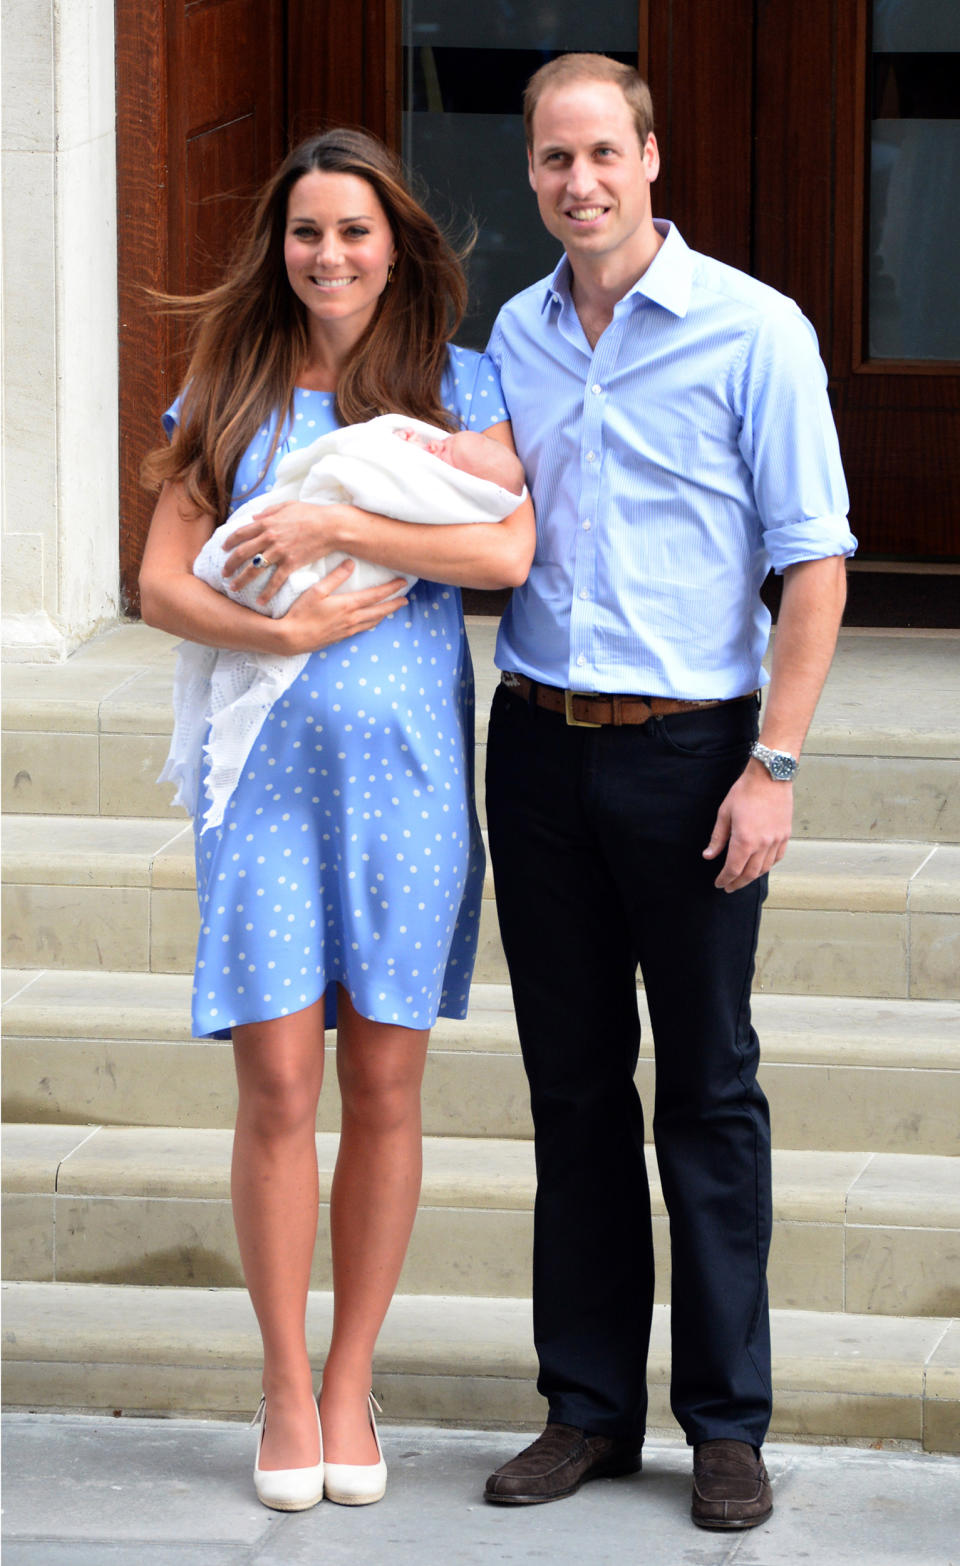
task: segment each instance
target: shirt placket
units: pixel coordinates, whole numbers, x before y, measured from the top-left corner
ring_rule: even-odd
[[[597,600],[598,584],[597,556],[602,532],[600,501],[605,454],[605,417],[608,382],[615,366],[623,331],[623,321],[615,319],[601,336],[593,352],[584,386],[580,454],[580,500],[576,519],[570,626],[568,685],[570,689],[597,690],[596,679],[598,646]]]

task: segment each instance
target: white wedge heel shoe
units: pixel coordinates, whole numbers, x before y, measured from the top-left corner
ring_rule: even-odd
[[[369,1417],[378,1452],[378,1460],[375,1464],[355,1465],[328,1463],[324,1464],[324,1495],[329,1500],[342,1505],[365,1505],[379,1501],[385,1494],[387,1475],[387,1468],[383,1456],[374,1411],[383,1412],[371,1393],[368,1399]]]
[[[260,1426],[253,1473],[254,1486],[257,1497],[265,1507],[283,1511],[300,1511],[312,1508],[324,1497],[324,1470],[322,1437],[318,1409],[317,1414],[318,1437],[320,1444],[320,1459],[319,1464],[289,1469],[262,1470],[259,1465],[265,1426],[265,1398],[261,1398],[259,1407],[253,1423]]]

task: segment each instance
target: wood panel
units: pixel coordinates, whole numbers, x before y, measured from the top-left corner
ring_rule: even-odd
[[[808,0],[800,7],[792,0],[768,0],[758,8],[755,51],[753,229],[750,268],[754,275],[795,299],[818,331],[824,356],[829,363],[832,329],[832,245],[834,194],[834,106],[831,88],[834,41],[833,0]]]
[[[189,290],[202,290],[215,284],[221,276],[233,242],[248,214],[249,204],[244,192],[249,185],[249,171],[258,166],[255,117],[247,112],[231,122],[188,138],[186,149],[184,183],[188,221],[186,225],[182,255]]]
[[[137,573],[154,500],[138,481],[143,455],[162,438],[159,416],[175,395],[185,366],[186,327],[151,301],[149,290],[193,294],[217,280],[229,260],[236,233],[249,211],[249,197],[279,160],[284,148],[285,101],[283,72],[284,0],[160,0],[146,8],[135,0],[117,0],[118,177],[120,304],[121,593],[127,612],[138,610]]]
[[[957,560],[960,551],[960,379],[948,371],[935,376],[888,373],[855,373],[836,383],[835,411],[851,496],[851,525],[860,542],[860,555],[927,560]]]
[[[314,4],[309,0],[288,0],[287,73],[290,100],[289,127],[291,145],[330,124],[362,125],[364,112],[363,56],[365,25],[365,6],[356,2],[333,7]]]
[[[402,94],[402,33],[401,0],[366,0],[349,4],[318,4],[313,0],[288,0],[287,61],[290,141],[296,141],[320,129],[338,124],[365,127],[397,150],[400,145]]]
[[[749,271],[751,259],[753,32],[753,5],[747,0],[646,0],[640,15],[649,85],[653,94],[662,169],[654,194],[655,214],[673,219],[690,246]]]
[[[283,75],[283,0],[167,0],[169,65],[168,154],[170,178],[168,199],[169,271],[171,291],[193,293],[220,277],[229,261],[233,238],[248,212],[250,198],[280,160],[284,150],[285,97]]]

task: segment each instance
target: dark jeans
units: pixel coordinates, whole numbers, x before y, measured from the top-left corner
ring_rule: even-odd
[[[633,1082],[640,1036],[635,973],[639,962],[652,1021],[657,1066],[653,1132],[671,1234],[672,1408],[690,1443],[724,1437],[762,1444],[769,1420],[771,1396],[766,1267],[771,1225],[769,1115],[756,1075],[760,1048],[750,1020],[750,986],[766,878],[730,895],[713,887],[721,865],[702,860],[720,802],[743,768],[757,727],[756,705],[749,701],[651,720],[644,726],[576,728],[500,686],[495,697],[488,742],[487,809],[500,924],[510,972],[535,1125],[538,1181],[534,1249],[534,1332],[550,1420],[617,1437],[643,1437],[646,1412],[646,1368],[654,1279],[649,1197],[643,1154],[643,1110]]]

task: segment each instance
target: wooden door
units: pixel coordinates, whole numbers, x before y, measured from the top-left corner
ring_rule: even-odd
[[[819,332],[851,495],[851,522],[863,557],[939,560],[960,558],[960,364],[941,360],[915,361],[870,357],[866,311],[870,0],[763,1],[645,0],[642,36],[646,68],[658,114],[665,166],[657,196],[657,210],[675,219],[691,245],[741,267],[796,299]]]

